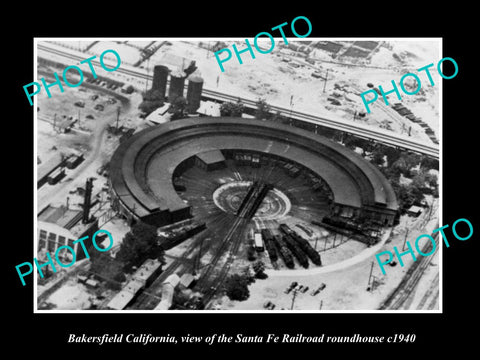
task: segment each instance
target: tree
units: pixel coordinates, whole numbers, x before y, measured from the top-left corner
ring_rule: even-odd
[[[417,185],[417,184],[413,182],[408,185],[399,185],[398,187],[394,187],[399,203],[400,212],[403,213],[410,207],[414,204],[422,201],[424,197],[422,190]]]
[[[148,115],[149,114],[164,104],[164,99],[162,99],[161,94],[159,90],[155,90],[151,89],[142,94],[143,101],[140,103],[138,107],[140,110]]]
[[[378,166],[383,166],[385,161],[384,162],[385,155],[382,149],[376,147],[376,148],[373,149],[371,160],[372,163]]]
[[[235,103],[229,102],[225,102],[221,104],[220,109],[220,115],[223,116],[240,117],[243,113],[245,108],[242,102],[238,99],[239,100]]]
[[[272,115],[270,119],[271,121],[278,122],[284,124],[289,124],[290,120],[286,117],[285,116],[280,114],[280,111],[278,111],[273,115]]]
[[[428,156],[424,155],[423,155],[420,161],[420,165],[422,169],[427,170],[434,169],[438,170],[439,168],[439,161]]]
[[[391,166],[395,168],[395,167],[406,177],[411,177],[415,174],[412,173],[412,169],[418,165],[420,161],[418,155],[412,153],[410,154],[402,154]]]
[[[256,258],[255,253],[256,253],[254,248],[252,247],[254,246],[248,246],[247,249],[247,259],[250,261],[254,261]]]
[[[238,274],[235,274],[226,279],[225,285],[226,293],[228,297],[232,300],[243,301],[249,298],[248,280],[246,277]]]
[[[270,105],[267,104],[265,100],[260,98],[256,103],[257,108],[255,112],[255,118],[258,119],[269,119],[271,115],[270,113],[271,109]]]
[[[241,274],[246,280],[247,284],[248,285],[255,282],[255,278],[253,274],[252,273],[250,266],[245,266],[242,271]]]
[[[376,148],[375,142],[372,140],[370,140],[359,138],[359,142],[361,149],[362,147],[363,153],[364,155],[369,154],[371,154]]]
[[[123,269],[123,263],[113,258],[107,253],[103,252],[94,251],[90,253],[91,255],[91,266],[90,270],[104,279],[110,280],[108,283],[111,287],[118,288],[120,283],[126,280],[126,278]]]
[[[404,158],[409,172],[411,169],[417,166],[420,162],[420,157],[418,154],[412,153],[409,153],[402,155],[402,158]]]
[[[259,260],[254,263],[253,263],[252,267],[255,274],[255,277],[259,279],[264,279],[268,277],[269,276],[264,273],[265,269],[265,264],[260,260]]]
[[[438,177],[434,174],[427,172],[425,172],[425,181],[430,187],[434,188],[438,188]]]
[[[438,190],[437,176],[426,171],[421,171],[416,174],[412,180],[411,186],[417,188],[424,194],[434,194],[435,191]]]
[[[125,272],[131,272],[134,266],[138,267],[148,258],[163,260],[164,251],[158,243],[158,239],[156,229],[156,227],[140,222],[132,226],[131,230],[124,236],[122,243],[118,252],[116,255],[115,259],[123,263]]]
[[[388,165],[389,166],[391,166],[395,161],[399,159],[401,155],[401,151],[395,148],[388,146],[384,146],[384,152],[387,157]]]
[[[144,101],[160,101],[163,103],[164,100],[161,95],[162,95],[160,91],[158,90],[150,89],[143,93],[142,97]]]
[[[410,187],[404,185],[400,185],[398,188],[397,192],[397,196],[399,203],[400,212],[403,213],[412,205],[413,205],[414,200],[414,196],[412,192]]]
[[[423,172],[418,172],[412,179],[412,181],[410,185],[413,187],[421,189],[425,187],[426,174]]]
[[[187,103],[186,99],[182,96],[179,96],[174,99],[169,110],[172,113],[171,120],[175,120],[180,119],[185,117],[185,111]]]
[[[344,146],[352,150],[353,150],[356,148],[356,144],[355,137],[349,134],[345,133],[342,140]]]

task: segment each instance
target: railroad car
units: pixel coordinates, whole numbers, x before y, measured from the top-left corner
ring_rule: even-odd
[[[272,262],[276,262],[278,259],[278,255],[275,246],[272,233],[269,229],[262,229],[261,232],[263,238],[264,244],[270,259]]]
[[[260,232],[255,232],[254,236],[255,248],[257,252],[263,252],[264,250],[264,244],[262,238],[262,236]]]
[[[292,269],[295,267],[293,259],[293,256],[291,252],[288,248],[280,235],[276,235],[272,238],[274,239],[274,243],[279,252],[280,255],[285,264],[288,268]]]
[[[308,259],[304,252],[303,251],[298,245],[294,239],[289,235],[286,234],[282,236],[282,239],[291,252],[297,259],[301,265],[305,268],[309,267]]]
[[[285,224],[280,224],[279,228],[284,234],[292,239],[297,243],[300,248],[310,259],[315,265],[322,265],[320,256],[316,250],[311,246],[309,242]]]

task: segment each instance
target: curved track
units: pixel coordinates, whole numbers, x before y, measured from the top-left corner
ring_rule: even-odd
[[[418,255],[417,261],[413,262],[398,286],[393,291],[379,307],[378,310],[398,310],[402,308],[412,294],[426,269],[429,266],[434,254],[425,257]],[[422,249],[422,253],[428,254],[432,248],[431,242],[426,243]],[[436,245],[435,252],[438,251],[439,244],[438,237],[438,231],[433,235]]]
[[[389,183],[377,168],[354,152],[319,135],[284,125],[244,118],[209,118],[203,117],[181,120],[143,130],[120,144],[110,162],[110,178],[113,194],[121,209],[146,222],[156,221],[158,226],[190,216],[190,208],[177,194],[172,183],[172,178],[178,166],[200,153],[213,150],[247,150],[286,160],[310,171],[324,179],[332,191],[335,205],[343,207],[363,208],[380,214],[393,213],[397,210],[396,197]]]

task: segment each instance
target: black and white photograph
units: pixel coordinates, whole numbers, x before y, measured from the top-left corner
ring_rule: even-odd
[[[19,12],[18,28],[7,29],[3,69],[9,78],[5,88],[4,174],[4,229],[4,256],[6,347],[22,358],[40,352],[96,357],[261,357],[351,357],[431,356],[443,354],[448,349],[469,351],[477,336],[466,324],[474,323],[478,232],[475,111],[475,47],[467,14],[475,10],[453,6],[448,12],[432,3],[425,13],[410,4],[377,7],[372,4],[274,4],[263,11],[238,4],[182,4],[174,10],[160,4],[109,4],[104,14],[101,4],[79,6],[78,11],[57,19],[47,8]],[[464,29],[452,23],[453,18],[465,23]]]
[[[37,120],[37,262],[48,263],[47,253],[58,262],[44,266],[36,280],[37,310],[198,310],[245,311],[440,310],[440,260],[437,255],[438,237],[406,242],[438,228],[440,214],[439,179],[440,98],[442,69],[438,64],[441,47],[440,39],[281,39],[256,39],[253,47],[248,40],[136,39],[37,39],[37,78],[41,79],[35,105]],[[224,53],[238,56],[222,62]],[[428,72],[415,70],[430,64]]]

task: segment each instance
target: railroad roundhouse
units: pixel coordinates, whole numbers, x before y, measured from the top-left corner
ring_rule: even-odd
[[[250,151],[280,158],[308,169],[323,179],[329,186],[333,194],[331,209],[332,214],[355,220],[367,217],[382,225],[391,226],[398,208],[397,202],[393,189],[387,180],[376,167],[354,152],[322,136],[297,128],[277,123],[252,119],[225,117],[199,117],[179,120],[142,130],[120,144],[110,162],[110,186],[114,208],[131,221],[141,221],[157,226],[161,226],[192,217],[190,206],[181,199],[175,190],[173,182],[173,175],[187,159],[195,158],[200,154],[227,151]]]

